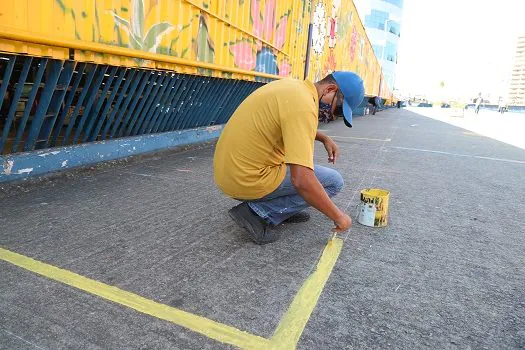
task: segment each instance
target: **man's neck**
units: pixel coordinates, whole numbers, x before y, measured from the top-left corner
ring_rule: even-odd
[[[315,84],[314,82],[314,85],[316,89],[318,98],[320,99],[322,95],[322,88],[321,84],[318,83],[320,82],[316,82]]]

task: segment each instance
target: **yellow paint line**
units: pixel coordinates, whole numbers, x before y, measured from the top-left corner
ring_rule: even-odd
[[[307,279],[298,292],[279,324],[271,339],[270,338],[272,348],[285,349],[295,349],[305,327],[316,305],[320,295],[328,279],[342,249],[343,244],[343,240],[339,238],[333,238],[328,242],[316,267],[316,269]]]
[[[68,285],[86,292],[154,317],[168,321],[221,342],[247,349],[255,349],[268,348],[269,343],[267,339],[242,331],[230,326],[202,317],[150,300],[138,295],[82,276],[7,250],[0,248],[0,259],[27,270],[48,278]]]
[[[349,139],[363,140],[370,141],[389,142],[392,140],[390,138],[384,139],[369,138],[359,137],[344,136],[328,135],[328,136],[332,138]]]

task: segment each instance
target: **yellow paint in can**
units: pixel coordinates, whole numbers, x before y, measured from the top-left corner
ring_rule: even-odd
[[[360,198],[361,202],[359,206],[358,222],[363,225],[374,227],[383,227],[387,225],[388,217],[389,196],[390,192],[386,190],[374,188],[370,188],[364,189],[360,192]]]

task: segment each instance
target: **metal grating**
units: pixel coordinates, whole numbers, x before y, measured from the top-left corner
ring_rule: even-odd
[[[0,59],[0,154],[5,154],[139,135],[187,129],[225,123],[244,98],[263,84],[259,82],[235,80],[182,74],[166,71],[111,66],[100,64],[1,54]]]

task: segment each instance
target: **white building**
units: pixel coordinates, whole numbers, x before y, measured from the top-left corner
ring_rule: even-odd
[[[525,35],[519,37],[517,41],[515,54],[511,74],[509,85],[508,102],[509,105],[525,105]]]
[[[403,4],[403,0],[353,0],[356,6],[376,55],[381,63],[386,82],[392,92],[395,86],[398,49],[401,31],[401,24]]]

